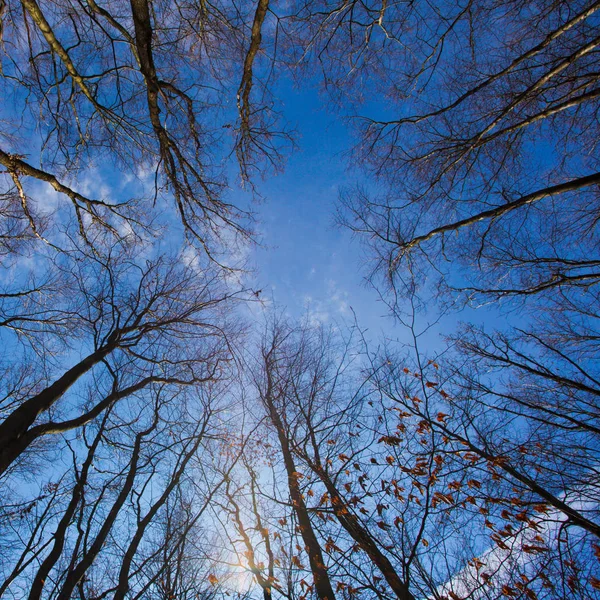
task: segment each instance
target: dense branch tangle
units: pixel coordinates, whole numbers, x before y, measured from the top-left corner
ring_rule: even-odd
[[[483,282],[471,284],[476,289],[494,288],[493,297],[503,293],[496,280],[506,281],[506,293],[518,293],[520,274],[535,262],[537,246],[556,259],[537,263],[539,279],[528,287],[544,289],[567,260],[580,261],[597,234],[597,221],[591,214],[597,210],[598,168],[596,155],[599,39],[597,35],[598,2],[573,2],[564,14],[557,4],[528,9],[499,8],[485,2],[471,2],[459,7],[443,7],[436,18],[450,23],[455,16],[446,44],[434,50],[435,62],[430,61],[422,73],[409,71],[404,75],[407,86],[418,86],[398,108],[404,116],[386,121],[365,116],[360,127],[364,139],[355,152],[390,186],[384,198],[371,198],[369,193],[347,191],[342,201],[348,210],[341,213],[342,221],[371,241],[380,258],[379,268],[390,277],[405,275],[423,256],[445,271],[444,263],[451,255],[460,257],[466,277]],[[503,22],[502,29],[511,34],[505,39],[492,33],[496,22]],[[563,288],[570,286],[570,278],[555,278]],[[435,25],[428,43],[435,48]],[[471,54],[459,50],[468,40]],[[364,51],[379,52],[378,46]]]
[[[554,548],[593,567],[594,561],[586,555],[598,534],[597,430],[599,257],[598,97],[600,65],[598,28],[600,3],[593,0],[569,2],[499,3],[475,0],[455,3],[414,2],[388,6],[383,19],[394,36],[358,35],[369,28],[365,4],[347,3],[347,14],[329,12],[336,25],[335,34],[325,29],[312,41],[320,53],[325,76],[348,86],[343,92],[359,97],[358,81],[382,67],[376,86],[390,99],[386,107],[358,106],[356,124],[361,137],[354,154],[372,178],[342,192],[339,220],[359,235],[370,251],[375,265],[371,279],[409,331],[409,346],[419,347],[414,308],[440,300],[443,308],[490,307],[490,313],[473,313],[479,325],[467,325],[451,333],[448,348],[433,360],[448,377],[443,381],[418,353],[412,366],[385,356],[397,369],[388,376],[385,393],[396,399],[402,412],[422,420],[422,430],[456,443],[456,451],[446,448],[439,458],[460,455],[463,445],[475,471],[489,469],[495,486],[511,485],[525,495],[542,500],[561,528]],[[562,595],[590,595],[599,583],[594,579],[578,588],[562,578]],[[334,54],[342,46],[362,57],[349,70]],[[513,523],[494,539],[503,545]],[[522,595],[509,585],[504,596]],[[474,584],[484,586],[477,566]]]
[[[238,154],[244,178],[264,159],[279,162],[278,145],[269,138],[275,122],[267,90],[260,81],[273,55],[259,53],[270,43],[266,2],[257,7],[227,2],[42,2],[0,2],[2,98],[0,238],[3,273],[0,295],[0,339],[4,349],[0,398],[0,594],[37,598],[174,597],[192,599],[213,594],[214,561],[206,559],[203,515],[241,452],[231,447],[231,423],[239,424],[226,389],[233,375],[233,356],[243,328],[235,304],[245,293],[218,268],[229,261],[239,236],[248,241],[250,219],[224,198],[230,154],[238,142],[230,133],[238,130],[251,151]],[[266,105],[270,118],[257,117]]]
[[[13,97],[15,119],[20,118],[26,106],[25,118],[41,124],[40,168],[36,167],[37,149],[30,159],[23,149],[32,146],[17,129],[5,132],[12,137],[10,145],[3,142],[1,163],[13,178],[23,179],[23,209],[37,201],[38,190],[29,178],[48,183],[72,202],[82,237],[92,224],[103,226],[118,238],[125,221],[137,232],[152,221],[147,209],[160,196],[173,201],[186,232],[212,256],[225,232],[248,236],[249,215],[222,198],[226,182],[218,152],[228,153],[226,135],[237,115],[225,110],[224,97],[239,95],[243,144],[254,147],[249,161],[272,152],[276,163],[279,150],[274,143],[263,144],[258,138],[270,136],[265,123],[260,130],[250,123],[255,104],[250,92],[262,72],[252,66],[261,44],[261,31],[268,4],[264,2],[255,16],[251,9],[246,13],[226,4],[199,3],[195,4],[131,2],[130,6],[87,2],[63,5],[29,0],[6,4],[3,16],[3,60],[4,102]],[[98,168],[118,166],[122,177],[136,177],[145,172],[144,206],[131,197],[102,198],[98,191],[80,191],[74,181],[82,175],[94,176],[93,165]],[[246,153],[242,151],[240,167],[247,177]]]
[[[38,437],[76,429],[95,419],[114,404],[156,385],[191,386],[213,381],[221,375],[231,357],[228,336],[233,332],[220,317],[231,296],[225,291],[219,292],[218,281],[181,267],[165,259],[141,267],[133,260],[121,256],[79,267],[77,273],[64,281],[71,284],[71,290],[66,289],[64,299],[55,294],[54,301],[63,300],[63,306],[54,308],[76,329],[72,331],[59,329],[53,333],[58,341],[65,342],[71,337],[84,343],[86,333],[88,350],[66,371],[60,362],[48,374],[36,373],[35,393],[28,394],[26,389],[15,389],[7,395],[4,421],[0,424],[1,452],[0,471],[4,472]],[[95,393],[90,390],[91,398],[65,419],[46,418],[68,394],[69,390],[85,381],[91,382],[97,377]],[[78,289],[85,295],[70,300],[68,293]]]
[[[308,599],[490,597],[587,597],[600,586],[593,556],[599,531],[596,509],[581,505],[576,494],[597,503],[598,289],[598,2],[583,0],[526,3],[467,0],[458,3],[363,1],[293,3],[284,19],[273,2],[49,1],[1,2],[3,102],[6,124],[0,151],[5,186],[0,197],[0,256],[11,270],[0,290],[0,336],[12,358],[1,364],[0,435],[2,596],[193,600],[231,593],[226,583],[246,569],[263,598]],[[229,154],[236,154],[246,181],[262,159],[277,163],[276,122],[269,87],[280,34],[287,60],[321,72],[334,100],[360,114],[361,99],[386,95],[386,109],[360,118],[356,154],[387,192],[373,199],[369,184],[347,193],[342,219],[372,244],[388,283],[410,296],[439,272],[444,293],[466,292],[468,300],[521,298],[529,321],[495,335],[474,327],[454,337],[457,357],[425,365],[418,353],[410,370],[390,355],[379,365],[365,350],[317,330],[274,322],[259,345],[234,362],[240,332],[231,283],[205,256],[221,262],[214,242],[248,234],[243,214],[224,197]],[[473,568],[469,590],[458,579]],[[151,238],[159,230],[165,239],[160,249]],[[55,211],[48,190],[63,200]]]
[[[170,394],[164,389],[148,395],[146,404],[141,404],[134,423],[118,406],[108,410],[100,421],[83,429],[83,449],[74,440],[70,446],[73,474],[67,472],[51,489],[60,489],[59,499],[46,496],[36,499],[40,506],[48,502],[52,511],[40,521],[39,530],[32,535],[29,544],[2,586],[3,593],[17,591],[16,582],[26,576],[32,583],[25,595],[32,600],[43,597],[70,598],[75,594],[97,596],[155,593],[164,586],[168,571],[175,580],[170,584],[182,593],[189,585],[189,600],[207,586],[208,565],[204,565],[195,530],[214,492],[222,483],[221,475],[202,465],[202,453],[218,453],[220,444],[219,421],[220,401],[216,392],[202,393],[186,406],[185,397]],[[183,572],[177,574],[169,557],[162,561],[164,544],[168,545]],[[167,541],[158,534],[164,525],[168,531]],[[225,471],[234,464],[235,460],[218,465]],[[64,562],[71,565],[71,569],[63,569]]]

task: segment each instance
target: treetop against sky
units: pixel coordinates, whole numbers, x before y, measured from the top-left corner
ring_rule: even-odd
[[[600,593],[599,385],[599,89],[600,2],[591,0],[331,1],[0,0],[0,440],[0,598],[187,599],[227,597],[301,600],[523,598],[597,598]]]

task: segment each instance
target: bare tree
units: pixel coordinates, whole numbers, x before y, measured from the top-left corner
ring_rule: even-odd
[[[45,486],[54,493],[35,499],[34,504],[48,503],[48,517],[35,516],[42,528],[22,538],[8,554],[4,566],[13,565],[2,583],[4,592],[16,594],[19,588],[30,598],[69,598],[82,595],[98,598],[115,595],[135,598],[164,589],[172,575],[176,580],[172,584],[188,591],[192,598],[197,591],[210,592],[210,552],[194,534],[204,527],[203,515],[223,481],[220,471],[232,468],[238,457],[218,459],[226,443],[228,401],[225,386],[216,383],[192,390],[187,386],[175,391],[165,384],[147,393],[132,413],[131,407],[116,405],[107,410],[100,421],[92,421],[83,428],[83,445],[76,436],[68,440],[73,456],[73,477],[66,472],[60,481]],[[60,466],[56,465],[49,476],[60,476]],[[25,534],[24,522],[20,520],[15,527]],[[171,561],[179,555],[176,571]],[[173,557],[164,554],[173,550]]]
[[[593,552],[597,531],[591,490],[565,495],[552,469],[557,463],[550,458],[557,446],[542,451],[541,442],[554,443],[541,429],[524,430],[517,419],[485,407],[479,399],[456,385],[461,381],[447,359],[425,360],[417,344],[415,359],[390,353],[377,357],[361,351],[360,356],[330,335],[300,326],[296,329],[277,324],[278,345],[271,355],[271,379],[278,396],[264,407],[278,412],[275,421],[285,432],[285,441],[274,435],[275,454],[268,454],[271,464],[280,460],[287,475],[286,451],[292,456],[296,489],[289,490],[292,512],[298,514],[293,494],[299,495],[314,536],[309,539],[319,544],[335,594],[351,597],[366,594],[384,598],[399,597],[468,598],[508,597],[533,598],[571,593],[574,597],[596,597],[597,567]],[[238,532],[248,524],[234,507],[240,503],[233,491],[231,507]],[[263,497],[270,498],[269,485],[257,478]],[[304,539],[300,518],[298,529],[307,553],[311,547]],[[576,461],[573,449],[564,464]],[[255,553],[251,535],[245,539]],[[277,433],[270,411],[267,419]]]
[[[345,595],[368,589],[379,595],[379,586],[368,583],[371,576],[377,581],[385,581],[396,598],[413,598],[407,583],[408,565],[398,566],[388,554],[388,545],[373,532],[374,523],[362,521],[358,508],[368,514],[355,492],[349,493],[354,484],[365,488],[366,472],[357,477],[359,481],[340,483],[344,473],[350,476],[349,461],[359,461],[361,453],[371,454],[373,439],[367,440],[353,428],[369,421],[364,409],[368,408],[362,390],[353,391],[345,380],[349,347],[341,346],[325,333],[303,328],[295,329],[278,322],[273,327],[265,359],[263,378],[273,391],[269,397],[261,391],[261,397],[271,424],[277,433],[278,446],[290,481],[290,468],[293,478],[289,484],[290,497],[308,555],[318,547],[320,561],[327,554],[330,563],[328,571],[335,582],[337,592]],[[365,554],[377,574],[361,573],[364,568],[351,556],[357,551]],[[336,520],[342,529],[343,536],[328,523]],[[311,563],[316,592],[319,574]],[[308,498],[321,499],[316,503],[307,503]],[[359,462],[354,462],[353,470],[360,469]],[[373,493],[366,491],[366,496],[373,497]],[[306,535],[307,525],[312,535]]]
[[[124,228],[137,236],[154,223],[147,213],[158,200],[172,204],[190,238],[218,260],[219,240],[230,246],[232,234],[250,235],[249,212],[230,204],[224,196],[226,185],[222,160],[235,148],[244,180],[267,163],[280,164],[281,140],[288,138],[273,107],[269,86],[273,79],[272,65],[275,58],[274,28],[265,26],[271,15],[268,2],[247,3],[225,2],[164,3],[135,0],[128,4],[88,2],[45,3],[30,0],[2,4],[2,69],[4,106],[13,106],[16,120],[36,128],[41,138],[32,145],[21,126],[5,128],[0,150],[0,163],[5,170],[7,209],[12,213],[11,239],[27,234],[44,240],[44,222],[37,214],[48,185],[55,190],[74,214],[80,236],[91,242],[90,229],[102,228],[119,239]],[[101,171],[108,187],[113,174],[98,163],[116,165],[121,177],[135,177],[143,169],[154,177],[153,185],[140,194],[114,191],[111,198],[97,184],[89,191],[77,181]],[[239,110],[227,110],[227,98],[234,107]]]
[[[597,2],[545,2],[534,5],[471,1],[433,7],[425,3],[383,6],[381,20],[374,22],[375,5],[352,3],[327,11],[311,43],[331,81],[343,81],[346,64],[333,60],[339,47],[354,49],[352,56],[361,56],[340,95],[358,87],[370,64],[391,65],[390,76],[374,74],[375,84],[391,101],[378,115],[364,114],[355,120],[360,139],[354,151],[373,179],[342,193],[339,218],[367,244],[374,267],[371,280],[389,301],[396,317],[405,313],[417,294],[429,310],[436,298],[445,307],[491,307],[484,324],[448,331],[450,348],[439,362],[448,380],[442,385],[425,362],[405,368],[393,357],[384,388],[410,414],[423,420],[433,430],[470,450],[474,463],[489,464],[498,477],[551,510],[573,547],[589,547],[598,532],[597,441],[595,419],[597,404],[598,241],[597,76],[598,69]],[[565,591],[569,587],[569,566],[559,581]],[[444,414],[452,415],[453,427],[446,424]]]
[[[323,486],[334,515],[346,532],[376,566],[398,598],[405,599],[414,598],[402,576],[396,570],[370,531],[354,513],[350,505],[338,489],[337,476],[330,472],[330,452],[322,455],[329,439],[348,427],[349,423],[361,413],[361,396],[350,396],[350,400],[340,402],[341,391],[336,388],[343,376],[345,353],[339,358],[341,365],[336,365],[328,354],[332,353],[331,342],[322,334],[314,340],[307,331],[302,333],[294,348],[295,354],[287,366],[286,383],[282,390],[284,395],[281,401],[292,445],[292,450],[316,475]]]
[[[284,390],[291,383],[284,366],[285,357],[280,354],[291,331],[275,327],[272,338],[266,340],[261,352],[263,366],[262,379],[259,384],[258,392],[272,426],[275,430],[285,467],[290,498],[298,524],[299,531],[305,546],[313,578],[315,593],[320,600],[333,600],[335,596],[318,538],[315,532],[300,485],[301,474],[297,469],[291,446],[290,432],[281,405],[285,400]],[[293,356],[287,356],[293,361]]]
[[[2,472],[6,470],[30,445],[43,436],[54,435],[78,428],[96,418],[105,410],[116,403],[156,384],[194,385],[220,378],[232,358],[229,335],[233,335],[226,312],[235,296],[220,285],[218,274],[187,267],[164,257],[144,263],[122,254],[123,248],[117,248],[114,256],[87,258],[83,262],[66,265],[75,269],[69,277],[70,287],[61,292],[63,303],[50,309],[50,315],[56,315],[67,324],[65,329],[58,328],[47,342],[38,366],[28,366],[16,371],[18,386],[8,381],[4,403],[5,416],[0,426]],[[80,357],[69,357],[74,342],[81,351]],[[62,366],[64,357],[73,364],[67,370]],[[64,350],[53,358],[50,352],[59,350],[60,344]],[[40,319],[44,327],[48,320]]]
[[[498,296],[533,294],[555,287],[588,286],[595,280],[593,258],[585,254],[595,238],[594,206],[598,181],[594,159],[597,40],[594,25],[597,2],[570,3],[568,12],[561,3],[550,2],[527,11],[515,3],[503,8],[488,2],[468,2],[442,8],[431,24],[429,38],[417,39],[406,26],[402,41],[418,55],[432,50],[419,71],[406,75],[406,83],[414,87],[397,104],[406,114],[390,120],[364,119],[362,146],[357,150],[390,186],[387,196],[371,200],[368,193],[348,193],[345,197],[347,223],[358,231],[371,235],[385,272],[392,276],[425,255],[445,272],[447,258],[460,259],[465,267],[464,274],[474,280],[472,291]],[[492,37],[491,32],[502,21],[503,35]],[[424,20],[418,3],[411,18]],[[550,142],[555,146],[551,157],[543,148]],[[366,54],[380,51],[377,46],[363,48]]]

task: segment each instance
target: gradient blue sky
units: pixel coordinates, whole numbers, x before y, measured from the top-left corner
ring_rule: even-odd
[[[289,156],[283,173],[258,183],[258,189],[266,200],[255,208],[258,215],[258,231],[262,245],[251,252],[251,262],[256,270],[256,279],[252,286],[262,291],[261,296],[269,306],[273,300],[279,309],[296,318],[307,315],[311,321],[326,324],[351,323],[356,315],[359,326],[368,330],[367,338],[373,342],[386,338],[409,341],[409,332],[389,317],[389,310],[372,287],[366,283],[369,265],[367,252],[350,232],[334,224],[334,215],[339,187],[359,181],[363,185],[368,182],[358,168],[350,168],[347,154],[353,143],[352,136],[339,116],[327,109],[327,101],[314,86],[307,85],[301,89],[284,80],[281,85],[282,110],[287,120],[297,131],[297,149]],[[497,308],[490,314],[489,309],[472,309],[446,315],[425,337],[431,352],[440,347],[438,335],[451,332],[460,320],[495,325],[499,317]],[[419,314],[419,328],[427,327],[428,319],[438,320],[437,308],[432,306],[431,315]]]
[[[298,148],[289,156],[283,173],[258,184],[259,190],[267,200],[257,207],[261,246],[253,251],[252,260],[256,267],[257,288],[263,290],[262,296],[284,308],[294,317],[307,313],[315,321],[330,323],[340,320],[351,320],[355,311],[361,325],[375,332],[390,326],[390,319],[385,316],[388,309],[379,300],[375,291],[365,284],[366,267],[364,254],[358,242],[349,232],[334,225],[334,212],[340,186],[356,181],[359,174],[348,169],[348,161],[345,155],[352,143],[348,132],[338,116],[327,110],[325,100],[312,86],[301,90],[286,82],[282,86],[283,110],[288,121],[296,127]]]

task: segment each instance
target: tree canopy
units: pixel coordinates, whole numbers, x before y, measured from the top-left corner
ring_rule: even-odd
[[[600,598],[599,159],[600,2],[590,0],[480,1],[300,0],[0,0],[0,560],[0,598],[39,600],[205,600],[231,598],[275,600],[439,600]],[[260,240],[263,182],[283,170],[303,141],[295,132],[285,88],[293,83],[310,94],[345,129],[347,180],[331,216],[363,244],[367,280],[387,309],[391,332],[379,339],[362,327],[360,315],[328,326],[307,315],[296,318],[260,291],[248,255]],[[322,122],[308,113],[302,116],[316,132]]]

